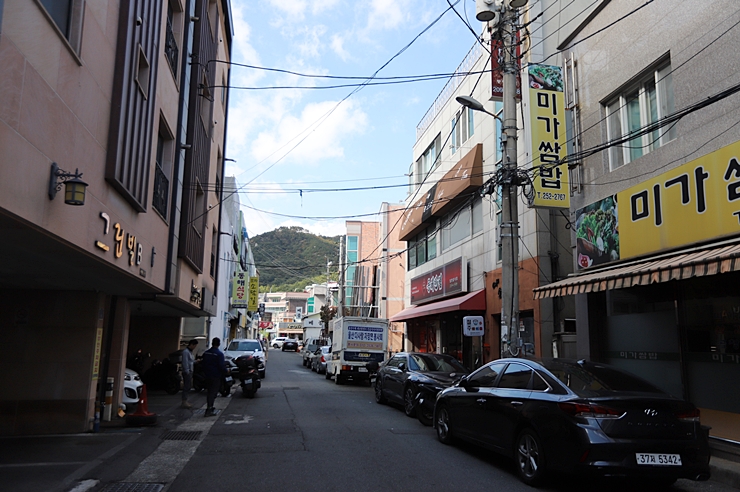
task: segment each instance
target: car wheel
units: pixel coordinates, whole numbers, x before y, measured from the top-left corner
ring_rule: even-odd
[[[375,399],[378,404],[385,404],[387,401],[383,393],[382,387],[381,378],[377,378],[375,382],[375,386],[374,390],[375,394]]]
[[[302,364],[305,368],[307,365],[307,360],[305,359],[303,359]]]
[[[404,410],[405,414],[409,417],[415,417],[416,413],[415,411],[416,403],[416,394],[414,390],[411,386],[407,386],[404,391]]]
[[[453,440],[450,417],[446,406],[441,406],[437,411],[436,425],[435,426],[438,440],[444,444],[450,444]]]
[[[538,437],[531,429],[525,429],[520,434],[517,440],[515,454],[517,474],[522,481],[528,485],[534,486],[542,482],[545,472],[545,460],[543,450]]]
[[[276,349],[280,347],[276,344],[273,344],[273,348]]]
[[[328,371],[327,369],[324,373],[325,375],[325,379],[329,380],[331,379],[331,375]]]
[[[266,370],[264,371],[259,372],[259,375],[260,379],[265,379],[266,377]]]
[[[343,380],[340,375],[340,374],[336,373],[334,378],[336,386],[337,385],[342,385],[344,381]]]
[[[425,426],[431,426],[433,422],[433,411],[429,411],[424,409],[422,405],[416,407],[416,415],[419,422]]]

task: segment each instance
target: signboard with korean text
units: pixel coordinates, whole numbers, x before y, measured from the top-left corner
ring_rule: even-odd
[[[353,349],[376,350],[383,350],[383,343],[385,332],[385,328],[377,326],[347,325],[347,349]]]
[[[565,112],[562,71],[561,67],[545,65],[529,65],[528,70],[528,88],[529,94],[531,139],[532,145],[531,152],[532,158],[534,197],[530,206],[548,208],[570,208],[569,173],[567,163],[555,165],[567,155]]]
[[[256,312],[258,308],[259,288],[259,277],[255,276],[249,278],[249,289],[247,309],[252,312]]]
[[[232,281],[231,306],[235,308],[243,308],[247,306],[248,301],[247,274],[244,272],[237,272]]]
[[[463,319],[463,335],[468,337],[479,336],[483,336],[484,332],[484,320],[483,316],[464,316]]]
[[[458,259],[446,264],[423,275],[416,277],[411,280],[411,304],[415,305],[443,298],[455,294],[467,291],[467,264],[462,257]]]
[[[605,198],[576,211],[577,262],[579,269],[683,246],[711,239],[740,234],[740,141],[677,167],[656,177]]]
[[[491,57],[492,93],[492,100],[503,100],[503,78],[504,72],[499,60],[503,60],[504,53],[502,40],[498,39],[491,39]],[[517,60],[516,95],[516,99],[521,99],[521,76],[520,65],[521,45],[519,41],[519,32],[517,32],[516,60]]]
[[[654,178],[627,189],[617,194],[619,216],[620,258],[627,258],[719,237],[740,234],[740,140],[714,152],[677,167]]]

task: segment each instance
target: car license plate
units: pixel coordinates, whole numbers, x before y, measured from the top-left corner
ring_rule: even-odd
[[[665,466],[681,466],[682,464],[680,454],[641,453],[636,453],[636,461],[638,465]]]
[[[368,372],[367,368],[363,367],[359,367],[358,370],[360,372]]]

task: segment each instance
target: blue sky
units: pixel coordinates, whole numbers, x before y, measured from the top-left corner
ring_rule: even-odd
[[[343,234],[345,219],[316,220],[284,217],[275,214],[307,217],[376,214],[382,201],[402,202],[407,194],[404,187],[348,192],[308,192],[309,189],[369,187],[407,184],[417,125],[444,86],[446,79],[394,85],[367,86],[338,105],[354,88],[315,90],[308,87],[362,82],[313,78],[234,66],[232,72],[226,157],[237,162],[227,162],[226,176],[236,176],[242,205],[270,212],[266,213],[244,208],[250,237],[286,225],[298,225],[323,236]],[[232,62],[314,75],[369,77],[450,7],[446,0],[232,0],[235,29]],[[475,36],[451,9],[412,45],[377,75],[383,77],[452,73],[475,42]],[[475,0],[451,1],[477,32],[481,24],[475,20]],[[290,89],[246,90],[235,87],[294,86]],[[358,220],[379,220],[371,215]]]

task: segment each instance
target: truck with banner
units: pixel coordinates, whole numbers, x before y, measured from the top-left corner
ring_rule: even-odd
[[[333,319],[330,323],[330,328],[332,343],[332,353],[331,358],[327,363],[326,379],[334,378],[336,384],[342,384],[347,381],[370,382],[370,372],[367,366],[369,362],[381,363],[385,358],[387,350],[389,321],[387,319],[375,318],[349,317],[345,317]]]

